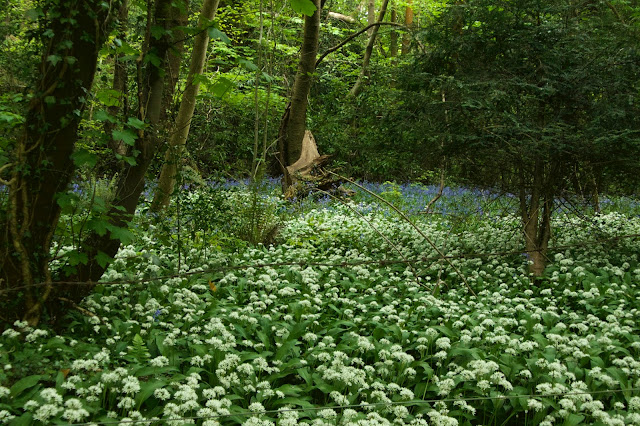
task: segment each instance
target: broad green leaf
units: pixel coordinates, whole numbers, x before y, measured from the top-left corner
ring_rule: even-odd
[[[308,369],[309,368],[300,368],[296,370],[297,372],[303,379],[308,385],[311,385],[313,381],[310,373]]]
[[[231,41],[227,35],[223,32],[217,28],[213,27],[209,28],[208,33],[209,37],[213,40],[219,40],[227,44],[231,43]]]
[[[152,52],[150,52],[145,55],[144,60],[145,63],[150,63],[154,66],[159,68],[162,63],[162,59],[158,56]]]
[[[94,167],[98,161],[98,157],[96,154],[92,153],[85,149],[79,149],[72,154],[72,158],[76,166],[80,167],[84,165],[88,165],[90,167]]]
[[[54,66],[58,64],[62,59],[62,57],[54,54],[55,55],[50,55],[47,57],[47,61],[53,64]]]
[[[110,89],[102,89],[97,92],[95,96],[98,101],[104,105],[108,107],[115,106],[120,106],[121,102],[122,95],[123,95],[121,91]]]
[[[233,87],[235,86],[233,82],[225,77],[221,77],[221,78],[217,80],[215,84],[210,89],[213,95],[218,98],[223,98],[226,93]]]
[[[105,111],[106,110],[99,110],[94,113],[93,118],[98,121],[104,122],[107,121],[113,123],[117,120],[116,119]]]
[[[150,29],[151,36],[155,39],[159,39],[165,35],[166,33],[167,35],[167,30],[161,26],[156,25],[152,25]]]
[[[141,130],[145,128],[145,123],[137,118],[133,117],[129,117],[126,124],[135,129]]]
[[[9,423],[13,426],[29,426],[33,424],[34,424],[33,413],[29,412],[27,412],[18,417]]]
[[[100,250],[96,256],[96,260],[101,267],[104,268],[114,260],[112,257],[101,251]]]
[[[33,375],[26,377],[19,380],[10,388],[10,394],[14,397],[18,395],[27,389],[33,387],[38,384],[39,381],[45,377],[41,375]]]
[[[158,380],[160,381],[142,382],[141,384],[141,388],[135,399],[138,407],[147,400],[153,394],[155,390],[160,388],[168,384],[164,381]],[[139,374],[138,377],[142,377]]]
[[[107,231],[108,221],[102,218],[92,218],[87,221],[86,225],[87,229],[93,231],[97,234],[101,236],[105,235]]]
[[[308,16],[312,16],[317,8],[312,1],[308,0],[291,0],[291,6],[294,11]]]
[[[585,418],[585,416],[573,413],[570,413],[565,419],[563,426],[574,426],[582,424]]]
[[[68,253],[69,264],[72,266],[75,266],[79,264],[87,265],[88,261],[88,257],[86,253],[80,252],[76,250],[74,250]]]
[[[238,59],[238,64],[243,66],[247,71],[253,72],[257,70],[258,70],[258,68],[252,61],[245,59]]]
[[[119,227],[109,224],[108,223],[107,228],[110,232],[111,239],[120,240],[122,244],[126,245],[130,243],[133,239],[133,235],[129,229],[124,227]]]
[[[61,193],[57,195],[56,200],[57,204],[65,211],[69,210],[75,206],[79,200],[78,195],[72,192],[68,192],[66,193]]]
[[[114,141],[121,141],[126,144],[132,146],[134,145],[137,138],[137,135],[131,130],[126,129],[124,130],[112,130],[112,136]]]

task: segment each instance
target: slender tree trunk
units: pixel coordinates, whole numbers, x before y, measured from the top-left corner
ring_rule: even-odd
[[[375,7],[375,0],[368,0],[367,9],[367,21],[368,25],[371,25],[376,22]],[[371,27],[368,31],[369,37],[373,33],[374,27]]]
[[[174,129],[169,138],[169,147],[165,154],[164,162],[158,182],[158,187],[156,191],[152,205],[154,211],[160,210],[167,206],[171,195],[174,191],[179,162],[184,154],[186,144],[195,107],[196,99],[199,89],[199,83],[195,78],[203,72],[209,40],[208,31],[200,31],[195,39],[187,81]],[[204,0],[203,6],[199,21],[199,27],[204,28],[214,17],[220,0]]]
[[[106,109],[110,115],[114,117],[120,116],[125,118],[127,114],[127,82],[128,78],[127,67],[127,62],[122,60],[125,54],[118,54],[114,60],[114,67],[112,89],[120,93],[120,104],[110,106]],[[127,145],[120,140],[115,140],[111,137],[113,129],[115,131],[115,124],[108,120],[104,122],[104,130],[109,142],[109,146],[114,154],[125,156],[127,153]],[[118,13],[118,37],[121,41],[126,39],[129,4],[128,0],[123,0]]]
[[[162,135],[161,117],[164,107],[164,99],[166,55],[170,45],[169,35],[172,23],[171,14],[172,0],[157,0],[153,17],[153,24],[164,29],[164,36],[157,39],[151,37],[149,45],[149,52],[161,61],[156,65],[148,63],[141,86],[148,88],[143,92],[147,95],[140,109],[140,119],[146,122],[147,127],[144,131],[140,131],[133,150],[139,152],[133,165],[127,164],[119,175],[114,199],[108,212],[109,224],[107,232],[102,235],[95,232],[89,233],[81,245],[82,251],[87,254],[88,260],[86,264],[79,265],[76,273],[67,277],[68,281],[97,282],[105,271],[107,265],[99,262],[97,256],[103,254],[113,258],[117,252],[121,243],[117,232],[127,228],[137,206],[145,185],[145,175],[158,149]],[[78,303],[93,290],[93,285],[78,286],[58,284],[56,294]],[[54,304],[48,307],[55,316],[58,306]]]
[[[405,27],[410,28],[412,27],[414,18],[414,14],[412,6],[413,0],[408,0],[408,2],[405,11]],[[409,53],[411,44],[410,34],[407,34],[403,37],[401,53],[403,56]]]
[[[34,325],[39,322],[43,304],[52,291],[51,278],[48,265],[52,238],[59,219],[60,209],[59,194],[66,191],[75,170],[75,164],[71,157],[78,137],[78,127],[87,96],[91,89],[96,69],[98,53],[109,31],[110,14],[100,1],[88,0],[59,6],[53,2],[44,2],[46,16],[56,16],[42,28],[53,35],[46,40],[39,72],[40,76],[27,112],[25,126],[12,155],[12,169],[9,182],[9,203],[7,211],[0,213],[0,288],[21,287],[45,281],[45,286],[25,288],[23,299],[19,293],[9,293],[11,300],[2,304],[8,308],[3,316],[9,320],[22,319]]]
[[[281,123],[279,135],[279,157],[284,176],[284,187],[287,188],[291,183],[291,178],[287,172],[286,167],[295,163],[298,159],[302,151],[302,143],[306,129],[306,122],[307,100],[315,70],[319,36],[321,7],[321,0],[312,0],[317,8],[312,16],[305,16],[303,41],[300,58],[291,96],[291,100],[285,111]]]
[[[188,18],[189,0],[180,0],[172,3],[170,13],[170,21],[168,26],[171,30],[168,49],[166,53],[166,63],[165,70],[166,74],[164,80],[165,85],[163,93],[163,109],[161,113],[161,121],[167,123],[172,121],[168,113],[172,109],[176,85],[179,79],[181,63],[183,58],[185,33],[181,28],[188,26]]]
[[[392,28],[390,35],[390,56],[394,58],[398,56],[398,33]],[[392,7],[390,21],[391,23],[395,23],[397,20],[397,14],[396,7],[394,4]]]
[[[361,93],[365,79],[368,75],[369,65],[376,37],[379,29],[379,25],[373,27],[365,51],[362,68],[357,80],[356,81],[349,94],[350,96],[355,97]],[[377,22],[383,22],[389,0],[384,0],[380,10]]]
[[[543,161],[539,159],[534,163],[533,178],[530,195],[526,191],[526,181],[523,170],[521,170],[519,199],[525,244],[526,255],[529,260],[529,271],[536,278],[543,276],[547,261],[547,253],[548,245],[551,235],[551,216],[553,209],[553,190],[554,184],[552,180],[554,175],[553,170],[549,169],[549,174],[545,183],[545,166]]]

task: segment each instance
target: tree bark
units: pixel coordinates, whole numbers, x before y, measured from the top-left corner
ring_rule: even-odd
[[[320,27],[321,0],[312,0],[317,8],[312,16],[304,16],[304,27],[303,42],[297,71],[294,83],[290,102],[286,109],[281,122],[279,137],[279,158],[284,176],[284,188],[288,187],[291,183],[291,179],[287,172],[286,167],[295,163],[298,159],[302,151],[302,143],[306,128],[306,122],[307,100],[316,66],[316,58],[318,50],[319,31]]]
[[[116,186],[114,199],[107,214],[109,222],[109,229],[101,235],[95,231],[91,231],[81,243],[79,251],[87,256],[87,263],[78,265],[75,273],[61,277],[64,281],[55,284],[46,304],[46,308],[54,322],[64,314],[61,298],[78,303],[89,294],[106,269],[107,265],[99,262],[97,256],[101,254],[113,257],[119,249],[121,242],[116,231],[126,228],[135,211],[145,184],[145,174],[154,157],[158,147],[161,134],[160,119],[163,107],[164,74],[165,59],[169,44],[171,0],[158,0],[152,17],[154,25],[163,27],[165,36],[150,40],[148,52],[158,58],[161,63],[154,65],[150,62],[146,63],[143,81],[139,82],[140,87],[144,87],[145,97],[139,108],[139,118],[147,123],[146,129],[140,132],[132,151],[138,152],[133,165],[126,164],[120,172]],[[86,282],[87,285],[77,286],[65,282]]]
[[[398,33],[392,28],[390,35],[390,56],[394,58],[398,56]],[[395,5],[392,8],[391,13],[390,22],[394,24],[397,20],[397,13]]]
[[[347,23],[352,24],[356,23],[356,19],[351,16],[346,15],[335,12],[330,12],[326,15],[330,18],[342,21]]]
[[[375,9],[375,0],[368,0],[367,11],[367,21],[368,25],[371,25],[376,22]],[[368,31],[369,36],[371,36],[374,30],[374,27],[371,27]]]
[[[529,272],[536,278],[543,276],[547,261],[547,253],[548,245],[551,235],[551,215],[553,210],[554,186],[553,178],[554,173],[550,165],[547,178],[545,180],[545,165],[542,159],[536,159],[533,171],[533,179],[530,194],[527,194],[523,169],[521,170],[519,199],[525,244],[526,256],[529,261]]]
[[[127,80],[128,75],[127,70],[127,62],[120,60],[125,54],[120,54],[115,57],[114,62],[114,67],[112,89],[120,93],[120,105],[112,105],[107,108],[108,113],[114,117],[121,116],[126,118],[127,112]],[[104,122],[104,128],[105,134],[109,141],[109,146],[114,154],[125,156],[127,153],[127,146],[121,141],[114,140],[111,136],[114,129],[115,131],[115,124],[108,120]],[[122,40],[126,40],[129,4],[128,0],[123,0],[118,13],[118,37]]]
[[[171,29],[168,49],[166,53],[166,64],[165,69],[166,75],[164,80],[165,84],[163,95],[164,98],[163,103],[164,106],[161,115],[161,121],[165,122],[169,122],[170,117],[168,112],[172,109],[176,85],[179,79],[181,63],[183,58],[185,33],[181,28],[188,26],[188,16],[189,0],[183,0],[172,3],[170,11],[170,22],[167,27]]]
[[[9,312],[4,313],[9,320],[24,319],[34,326],[39,322],[43,304],[52,291],[49,267],[51,241],[61,212],[59,194],[66,191],[75,170],[75,164],[71,157],[78,137],[78,126],[95,76],[98,53],[110,29],[110,10],[100,1],[86,0],[68,3],[62,7],[53,2],[44,2],[45,16],[57,16],[42,27],[53,36],[46,40],[40,67],[40,76],[27,112],[25,126],[13,152],[10,180],[6,182],[9,189],[9,203],[7,211],[0,214],[0,288],[4,289],[44,282],[45,286],[25,288],[23,300],[17,292],[9,295],[16,298],[4,304]]]
[[[408,0],[408,2],[405,11],[405,27],[409,28],[413,25],[414,15],[412,6],[413,0]],[[409,53],[411,45],[410,34],[406,34],[403,38],[402,43],[401,53],[403,56]]]
[[[368,75],[369,65],[379,27],[378,25],[372,27],[368,43],[366,47],[361,70],[357,80],[356,81],[349,94],[352,97],[356,97],[361,93],[365,80]],[[388,3],[389,0],[384,0],[380,10],[377,23],[381,23],[384,19]]]
[[[196,99],[199,89],[199,84],[196,77],[203,72],[209,40],[208,31],[200,31],[195,39],[187,81],[174,128],[169,139],[169,146],[165,154],[163,165],[152,205],[152,210],[157,211],[161,210],[169,204],[171,194],[174,192],[179,163],[185,151],[185,147],[189,132],[191,120],[194,112]],[[220,0],[204,0],[202,11],[199,20],[199,28],[205,28],[213,19]]]

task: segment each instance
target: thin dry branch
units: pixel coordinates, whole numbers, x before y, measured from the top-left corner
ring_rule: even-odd
[[[440,256],[440,258],[446,260],[450,267],[452,267],[456,273],[460,278],[471,293],[476,297],[475,293],[468,283],[466,279],[459,269],[456,267],[422,230],[415,225],[408,217],[408,216],[391,203],[385,199],[365,188],[361,185],[350,179],[332,172],[328,170],[328,173],[332,174],[355,185],[389,206],[417,231]]]
[[[146,278],[135,280],[128,280],[97,282],[89,281],[57,281],[50,284],[57,285],[129,285],[142,284],[157,281],[164,281],[174,278],[185,278],[196,275],[200,275],[252,268],[259,268],[291,266],[307,267],[311,266],[326,267],[344,267],[370,265],[378,265],[382,267],[390,265],[410,263],[430,263],[444,259],[466,259],[520,255],[540,250],[531,250],[521,249],[501,252],[469,253],[465,253],[457,255],[433,256],[429,257],[425,256],[408,259],[386,259],[336,263],[322,262],[298,261],[263,263],[223,266],[202,270],[185,272],[150,278]],[[583,247],[612,242],[629,238],[640,238],[640,233],[617,236],[600,240],[596,240],[547,248],[547,251],[556,251],[579,247]],[[41,282],[28,285],[13,287],[8,289],[0,290],[0,295],[33,287],[41,287],[50,283]]]
[[[316,61],[315,67],[317,68],[324,58],[342,47],[360,35],[364,33],[369,29],[376,26],[384,25],[388,25],[406,29],[404,25],[396,23],[390,22],[377,22],[372,24],[368,25],[355,33],[351,35],[341,42],[334,47],[330,48],[320,55]]]

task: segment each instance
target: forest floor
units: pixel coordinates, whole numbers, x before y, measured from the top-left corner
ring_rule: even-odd
[[[19,323],[0,337],[0,424],[54,424],[61,423],[124,424],[372,425],[403,424],[463,425],[640,424],[640,241],[632,236],[640,234],[639,203],[625,198],[604,199],[600,215],[561,199],[553,219],[553,235],[545,277],[536,281],[529,275],[514,198],[507,194],[448,187],[428,215],[420,213],[438,191],[432,186],[366,183],[362,185],[395,205],[413,220],[409,224],[375,197],[361,191],[349,201],[337,201],[322,193],[291,203],[279,199],[274,184],[253,192],[241,184],[227,184],[181,191],[180,199],[159,219],[143,205],[134,223],[132,242],[122,248],[95,292],[70,314],[69,327],[59,335],[45,326],[35,329]],[[61,253],[73,250],[67,239],[60,240]],[[52,269],[69,266],[58,260]]]

